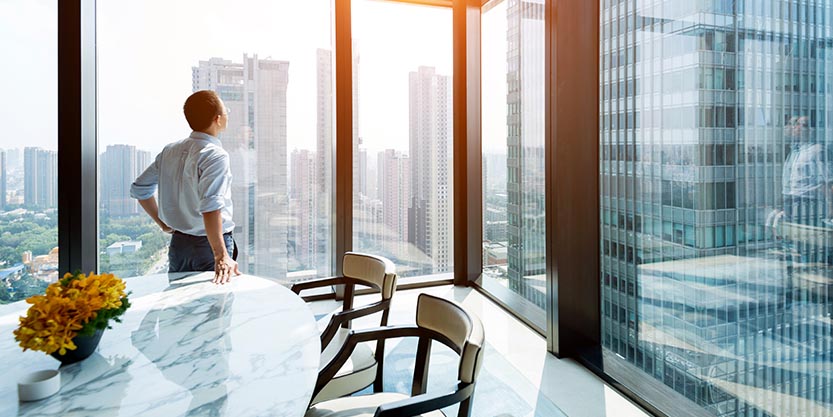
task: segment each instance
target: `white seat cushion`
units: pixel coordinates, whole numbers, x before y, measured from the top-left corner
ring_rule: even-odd
[[[306,412],[305,417],[373,417],[377,409],[380,405],[397,401],[408,398],[406,395],[397,393],[379,393],[377,394],[340,398],[323,402],[315,405]],[[445,417],[445,414],[438,410],[420,415],[424,417]]]
[[[377,365],[372,349],[366,342],[357,346],[351,356],[333,378],[313,400],[313,404],[323,401],[348,395],[361,390],[372,384],[376,377]],[[349,329],[340,328],[321,356],[320,369],[327,365],[335,356],[345,342]]]

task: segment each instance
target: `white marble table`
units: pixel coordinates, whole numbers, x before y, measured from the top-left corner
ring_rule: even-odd
[[[58,361],[40,352],[22,352],[14,340],[12,332],[28,305],[21,302],[0,307],[0,416],[302,416],[311,397],[318,371],[320,346],[319,335],[312,313],[300,298],[284,287],[270,280],[245,275],[233,278],[231,283],[220,286],[210,283],[213,273],[195,274],[160,274],[126,279],[132,305],[123,318],[123,322],[106,331],[96,352],[84,361],[61,368],[62,387],[58,394],[37,402],[19,403],[15,384],[21,376],[34,370],[59,368]]]

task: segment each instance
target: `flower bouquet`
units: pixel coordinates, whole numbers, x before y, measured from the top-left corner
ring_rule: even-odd
[[[109,328],[109,320],[120,322],[119,318],[130,305],[123,280],[111,274],[84,274],[77,272],[73,274],[67,273],[63,278],[47,287],[45,294],[32,296],[25,301],[31,305],[25,316],[21,317],[19,327],[14,332],[15,337],[24,351],[30,349],[44,352],[51,355],[65,364],[73,363],[82,360],[91,355],[97,346],[104,329]]]

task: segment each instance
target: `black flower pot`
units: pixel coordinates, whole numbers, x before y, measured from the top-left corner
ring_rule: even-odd
[[[57,359],[61,362],[62,366],[78,362],[83,360],[90,356],[96,349],[101,339],[104,329],[97,330],[92,335],[86,336],[77,335],[73,340],[73,341],[77,347],[75,350],[67,350],[64,355],[59,354],[59,351],[54,352],[50,355]]]

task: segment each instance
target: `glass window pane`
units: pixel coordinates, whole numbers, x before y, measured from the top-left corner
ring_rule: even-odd
[[[482,286],[518,311],[525,312],[533,322],[545,328],[546,284],[545,272],[544,123],[544,1],[531,1],[498,1],[487,4],[482,11],[482,116],[483,238],[483,270]],[[611,223],[624,222],[633,227],[634,217],[619,218],[619,212],[611,209]]]
[[[354,109],[353,118],[353,246],[355,250],[385,256],[393,261],[401,278],[453,272],[453,212],[452,15],[451,9],[365,0],[352,1]]]
[[[57,0],[9,0],[0,2],[0,49],[9,60],[0,70],[0,90],[5,98],[0,101],[0,117],[4,132],[0,139],[0,304],[22,300],[33,294],[42,293],[48,284],[58,279],[57,186]]]
[[[185,99],[196,90],[216,91],[229,112],[227,128],[218,137],[230,163],[233,236],[239,251],[238,262],[242,272],[277,279],[286,283],[332,274],[332,202],[334,69],[332,31],[332,0],[296,2],[251,0],[205,6],[202,1],[99,2],[97,5],[100,222],[100,269],[126,277],[168,271],[168,237],[130,196],[130,184],[155,161],[166,144],[189,138],[191,130],[182,112]]]
[[[716,416],[829,415],[832,398],[830,369],[833,255],[833,132],[826,122],[833,113],[830,100],[831,56],[829,1],[672,1],[600,0],[600,120],[616,120],[631,113],[641,120],[634,124],[600,124],[600,149],[642,149],[631,168],[622,152],[601,153],[601,184],[641,184],[642,193],[632,194],[622,187],[601,187],[601,212],[614,211],[627,218],[640,215],[644,224],[654,224],[654,235],[600,220],[606,244],[641,254],[634,259],[601,253],[601,303],[619,315],[602,314],[602,339],[607,359],[627,361],[691,400],[690,407],[699,407]],[[633,49],[640,51],[633,67],[620,60],[606,60]],[[611,299],[607,294],[616,289],[607,276],[619,275],[619,287],[636,288]],[[633,83],[642,86],[631,96],[615,86]],[[660,183],[661,198],[653,200],[645,190]],[[619,36],[604,29],[617,23]]]

